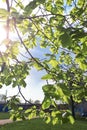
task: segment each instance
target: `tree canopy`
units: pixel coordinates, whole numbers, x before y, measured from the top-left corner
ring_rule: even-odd
[[[0,20],[1,24],[5,27],[6,31],[6,36],[4,40],[0,44],[5,45],[6,49],[3,53],[1,50],[0,55],[1,70],[0,77],[0,87],[3,87],[4,83],[7,86],[11,84],[13,88],[18,86],[19,91],[26,102],[29,102],[24,97],[21,92],[21,87],[26,87],[25,79],[29,74],[32,67],[35,67],[39,71],[45,70],[45,75],[41,79],[47,81],[47,84],[42,87],[45,96],[43,101],[41,110],[40,115],[45,118],[45,119],[48,124],[51,120],[53,124],[59,123],[63,123],[69,119],[72,124],[74,121],[69,110],[62,111],[57,109],[56,101],[60,100],[64,103],[69,104],[71,94],[73,97],[74,101],[79,102],[84,98],[86,101],[87,97],[87,85],[86,81],[87,77],[87,10],[86,5],[87,7],[87,1],[85,0],[34,0],[30,1],[26,0],[25,1],[19,0],[2,0],[6,6],[5,8],[0,8]],[[38,46],[47,50],[44,55],[38,57],[32,54],[31,50],[35,49]],[[14,119],[16,119],[15,114],[19,112],[18,118],[20,114],[24,120],[24,114],[22,112],[22,108],[18,108],[12,107],[14,109],[13,114]],[[33,107],[33,109],[30,109],[25,112],[29,115],[29,119],[36,115],[36,107]],[[9,102],[10,106],[13,106],[19,102],[17,95],[12,97]],[[45,113],[44,110],[49,108],[52,104],[54,107],[51,113]],[[19,55],[23,57],[27,57],[26,59],[20,60]],[[10,37],[12,32],[14,37]],[[21,52],[22,49],[26,54]]]

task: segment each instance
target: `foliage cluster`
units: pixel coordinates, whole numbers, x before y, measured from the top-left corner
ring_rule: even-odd
[[[64,111],[58,110],[56,106],[57,106],[56,101],[60,100],[63,103],[70,104],[70,98],[72,95],[74,102],[81,102],[84,98],[86,101],[87,97],[87,52],[87,7],[86,9],[87,4],[86,0],[47,0],[37,0],[29,1],[28,5],[20,0],[16,1],[17,0],[7,0],[3,2],[7,4],[7,9],[0,8],[0,20],[4,22],[5,29],[7,34],[6,37],[2,43],[6,46],[6,52],[0,52],[0,62],[2,63],[0,77],[0,87],[2,87],[4,83],[6,86],[11,85],[19,88],[19,93],[24,97],[21,92],[21,87],[26,87],[26,83],[25,80],[29,73],[32,67],[35,67],[39,71],[45,70],[47,74],[43,76],[42,79],[47,81],[47,84],[43,86],[44,95],[45,95],[40,113],[45,119],[48,124],[52,120],[53,124],[59,123],[61,124],[69,119],[72,124],[74,121],[69,110]],[[36,48],[38,45],[40,48],[49,49],[48,53],[45,54],[45,57],[42,61],[41,57],[33,56],[30,50]],[[20,60],[17,56],[23,52],[19,51],[23,48],[29,57],[25,60]],[[53,104],[54,108],[51,113],[44,113],[44,110],[50,107]],[[26,111],[30,113],[29,118],[36,115],[35,108],[30,111]],[[16,102],[17,94],[14,99],[13,96],[10,103],[13,107]],[[14,36],[16,34],[17,38],[15,40],[10,37],[10,31],[14,32]],[[16,111],[21,115],[21,109]],[[27,57],[23,53],[22,56]],[[24,98],[27,102],[29,101]]]

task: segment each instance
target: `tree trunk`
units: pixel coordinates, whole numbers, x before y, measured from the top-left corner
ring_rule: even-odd
[[[71,109],[73,118],[75,119],[75,115],[74,106],[74,101],[72,95],[70,97],[71,105]]]

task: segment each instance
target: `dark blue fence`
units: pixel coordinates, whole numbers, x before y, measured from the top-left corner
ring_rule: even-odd
[[[0,112],[8,112],[9,110],[8,106],[6,106],[6,103],[0,103]],[[28,109],[29,108],[30,108],[35,105],[35,104],[28,104],[22,103],[17,105],[20,107],[23,107],[24,110]],[[38,110],[41,106],[40,104],[36,104],[36,107],[37,107]]]
[[[7,106],[5,106],[7,105],[3,103],[1,104],[0,105],[0,112],[8,112],[9,111]]]

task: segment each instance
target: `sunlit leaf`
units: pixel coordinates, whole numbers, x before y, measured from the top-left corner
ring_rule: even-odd
[[[40,112],[40,116],[41,118],[45,116],[45,112],[41,110]]]
[[[42,66],[38,65],[40,64],[34,63],[34,67],[39,71],[40,70],[42,70]]]
[[[75,121],[73,117],[71,116],[69,116],[68,119],[69,119],[71,124],[74,124]]]
[[[42,89],[43,89],[44,92],[52,92],[50,91],[54,92],[56,88],[55,89],[54,85],[50,84],[46,85],[44,85]]]
[[[48,74],[45,74],[47,75],[44,75],[41,79],[45,80],[52,79],[52,75]]]
[[[50,115],[49,117],[48,115],[45,119],[45,121],[47,124],[50,123],[51,119]]]
[[[21,111],[23,110],[23,107],[19,107],[18,110]]]
[[[52,59],[48,62],[54,67],[56,67],[58,64],[57,60]]]
[[[9,16],[9,12],[5,9],[4,8],[0,8],[0,19],[4,19],[5,17],[5,19]]]
[[[45,99],[42,105],[42,108],[45,109],[49,108],[51,104],[51,100],[49,99]]]
[[[52,120],[52,124],[54,125],[58,123],[58,118],[57,117]]]
[[[25,112],[26,114],[32,112],[32,109],[27,109]]]

